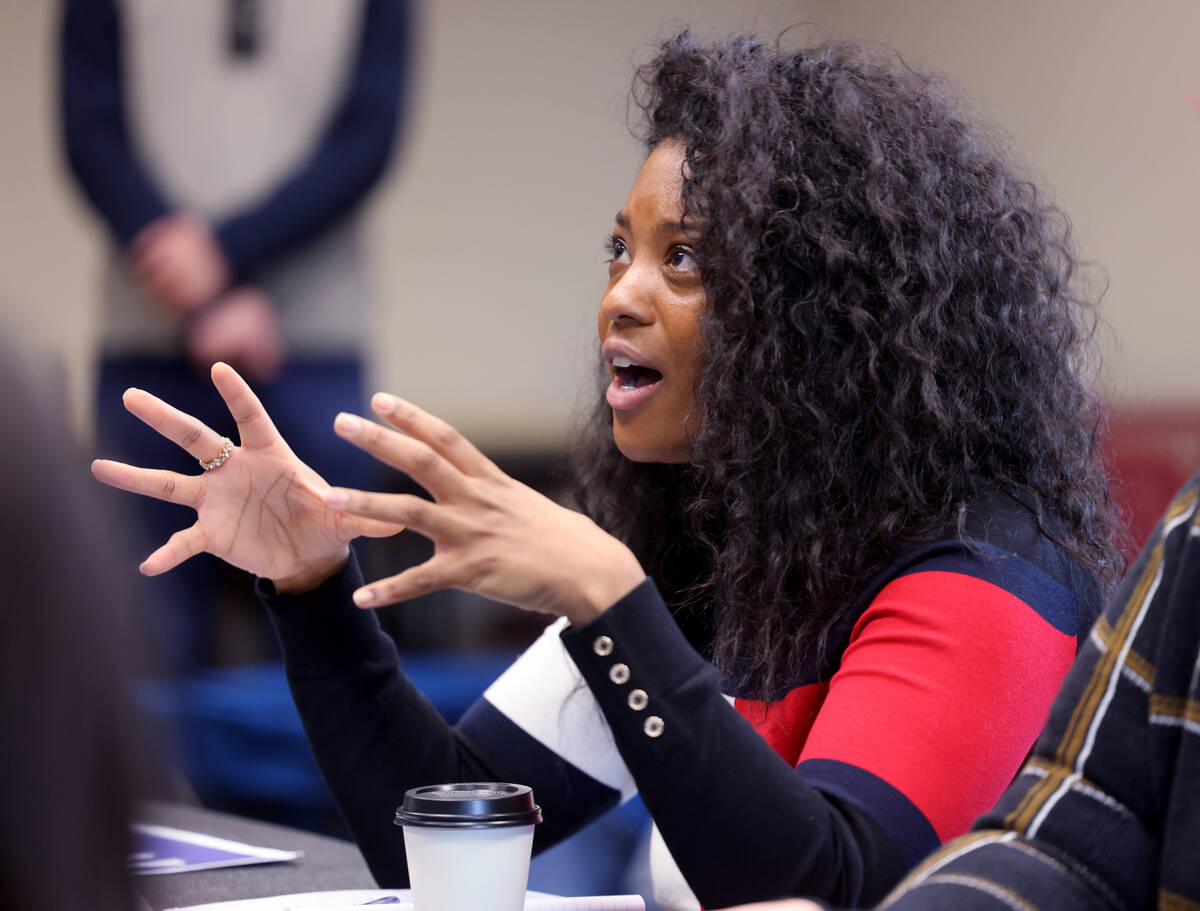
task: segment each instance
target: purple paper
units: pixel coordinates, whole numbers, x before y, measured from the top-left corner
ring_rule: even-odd
[[[135,849],[128,859],[130,871],[140,874],[158,874],[250,864],[276,862],[295,859],[301,853],[249,845],[204,834],[152,825],[134,825]]]

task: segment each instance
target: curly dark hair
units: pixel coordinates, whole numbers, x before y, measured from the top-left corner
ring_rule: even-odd
[[[936,77],[911,70],[895,57],[848,42],[827,42],[793,53],[744,37],[702,47],[687,31],[667,41],[635,80],[634,97],[645,114],[647,149],[669,139],[685,144],[683,204],[701,225],[696,251],[710,307],[701,324],[704,352],[696,393],[699,422],[688,466],[634,464],[612,443],[611,412],[601,401],[576,461],[577,495],[583,511],[628,544],[676,603],[710,605],[713,658],[722,669],[737,668],[766,699],[820,649],[867,582],[905,550],[953,531],[962,537],[969,507],[997,491],[1025,503],[1045,533],[1110,590],[1122,571],[1118,523],[1100,453],[1102,414],[1089,380],[1096,311],[1072,284],[1078,266],[1066,217],[1009,165]]]

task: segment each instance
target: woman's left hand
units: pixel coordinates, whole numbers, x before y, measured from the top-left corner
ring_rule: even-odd
[[[336,433],[383,462],[407,474],[434,496],[434,503],[410,494],[380,494],[334,487],[325,494],[326,505],[349,514],[403,524],[434,541],[435,555],[424,563],[359,589],[354,595],[357,605],[374,608],[446,588],[462,589],[531,610],[567,616],[574,624],[582,623],[598,615],[638,585],[646,575],[632,551],[585,516],[565,508],[505,474],[450,425],[399,398],[381,393],[372,398],[372,409],[395,429],[343,413],[333,422]]]

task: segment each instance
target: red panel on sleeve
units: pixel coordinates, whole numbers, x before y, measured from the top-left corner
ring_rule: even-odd
[[[908,797],[930,822],[943,842],[966,832],[973,819],[994,804],[1018,770],[1046,720],[1050,705],[1075,653],[1075,638],[1055,629],[1026,603],[995,584],[956,572],[928,571],[901,577],[886,586],[859,619],[801,755],[801,761],[820,758],[846,762],[880,777]]]
[[[785,761],[792,765],[796,765],[810,730],[828,690],[828,681],[799,687],[790,691],[782,700],[768,704],[759,701],[740,698],[735,699],[735,708]]]

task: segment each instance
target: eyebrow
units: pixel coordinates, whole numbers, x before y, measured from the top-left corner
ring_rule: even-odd
[[[666,232],[693,235],[699,232],[699,223],[697,219],[691,218],[678,221],[664,219],[655,226],[654,233]],[[615,224],[626,230],[631,230],[630,220],[622,209],[614,217]]]

